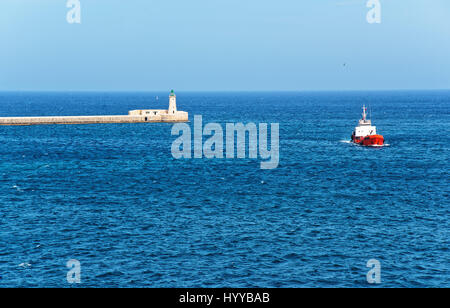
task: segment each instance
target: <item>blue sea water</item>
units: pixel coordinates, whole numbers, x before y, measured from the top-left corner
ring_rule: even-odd
[[[450,287],[449,221],[450,211],[449,197],[450,91],[407,92],[198,93],[178,93],[178,108],[203,117],[203,123],[251,122],[280,123],[280,164],[276,170],[261,170],[259,159],[173,159],[171,153],[171,124],[130,124],[23,126],[0,126],[0,287],[68,287],[66,261],[74,258],[81,262],[81,287],[366,287],[367,261],[375,258],[381,262],[381,287]],[[0,93],[0,116],[125,114],[128,110],[146,108],[168,108],[167,93]],[[359,119],[363,103],[371,107],[373,121],[390,146],[381,148],[365,148],[346,143]]]

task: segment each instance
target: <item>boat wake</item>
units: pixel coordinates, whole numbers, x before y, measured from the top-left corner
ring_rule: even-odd
[[[377,148],[388,147],[391,145],[389,144],[378,145],[374,144],[375,145],[365,146],[368,147],[372,147]],[[338,142],[349,144],[356,145],[360,145],[355,143],[350,140],[341,140]]]

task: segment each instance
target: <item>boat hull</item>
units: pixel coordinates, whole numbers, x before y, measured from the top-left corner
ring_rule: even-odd
[[[370,135],[362,138],[353,138],[352,141],[357,144],[364,146],[383,146],[384,144],[384,137],[381,135]]]

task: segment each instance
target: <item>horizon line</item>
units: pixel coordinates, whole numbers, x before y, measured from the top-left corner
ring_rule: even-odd
[[[308,89],[300,90],[178,90],[174,89],[175,92],[188,92],[196,93],[200,92],[211,93],[217,92],[240,93],[270,92],[298,92],[296,93],[305,92],[389,92],[412,91],[420,92],[431,91],[450,91],[450,88],[414,89],[403,88],[405,89],[330,89],[312,90]],[[35,93],[143,93],[166,92],[170,92],[172,89],[154,90],[106,90],[102,89],[88,90],[71,90],[67,89],[59,90],[33,90],[29,89],[23,90],[4,90],[0,89],[0,93],[16,92]]]

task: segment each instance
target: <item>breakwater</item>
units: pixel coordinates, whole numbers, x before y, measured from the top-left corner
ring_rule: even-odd
[[[29,125],[62,124],[95,124],[118,123],[163,123],[188,122],[188,114],[185,112],[177,112],[176,114],[168,115],[170,114],[147,115],[113,115],[91,116],[59,116],[37,117],[0,117],[0,125]]]

